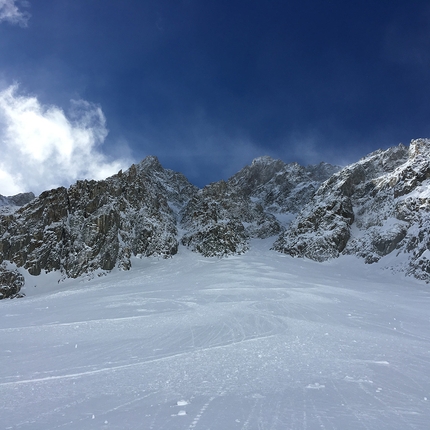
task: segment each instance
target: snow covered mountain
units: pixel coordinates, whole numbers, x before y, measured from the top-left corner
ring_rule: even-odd
[[[155,157],[147,157],[143,162],[102,181],[79,181],[68,189],[62,187],[45,192],[25,206],[14,213],[0,218],[0,251],[1,261],[6,260],[26,269],[33,275],[39,275],[42,270],[47,271],[59,270],[67,277],[76,277],[99,269],[110,270],[117,266],[125,269],[130,268],[130,255],[153,256],[171,256],[177,252],[178,243],[174,209],[182,207],[195,191],[195,187],[190,184],[183,175],[163,169]]]
[[[28,203],[36,197],[31,191],[27,193],[22,193],[12,196],[5,197],[7,196],[0,195],[0,214],[8,214],[12,213],[22,206]]]
[[[182,212],[181,223],[186,232],[182,239],[183,244],[206,256],[219,256],[243,253],[249,249],[249,240],[253,238],[265,238],[279,234],[284,228],[284,220],[289,219],[307,203],[322,183],[341,168],[324,163],[314,166],[302,167],[296,163],[286,164],[280,160],[275,160],[265,155],[254,160],[251,165],[245,167],[227,181],[222,181],[211,184],[196,193]]]
[[[321,182],[321,178],[327,178],[335,168],[326,165],[304,168],[295,164],[291,165],[265,157],[258,159],[229,180],[211,184],[201,190],[190,184],[183,175],[163,168],[156,157],[148,157],[140,163],[103,181],[79,181],[68,189],[62,187],[45,192],[24,207],[0,219],[0,262],[8,261],[26,269],[33,275],[58,270],[66,277],[75,277],[99,270],[110,270],[114,268],[130,269],[130,256],[154,256],[169,257],[177,253],[179,240],[188,247],[207,256],[220,256],[240,253],[247,250],[249,239],[255,237],[263,238],[280,233],[282,226],[274,215],[264,209],[265,201],[270,202],[270,211],[280,211],[290,208],[292,200],[296,201],[295,210],[306,201],[303,196],[311,196]],[[299,199],[295,196],[297,185],[306,190]]]
[[[390,258],[389,263],[394,270],[399,270],[423,280],[430,281],[430,214],[430,139],[418,139],[412,141],[409,148],[402,145],[383,151],[377,151],[338,172],[322,185],[292,223],[288,230],[282,233],[274,245],[274,249],[294,256],[308,257],[318,262],[337,257],[341,254],[353,254],[363,258],[366,263],[373,263],[390,254],[398,258]]]
[[[324,164],[304,168],[262,156],[230,178],[198,190],[182,175],[163,168],[154,156],[103,181],[80,181],[71,187],[52,190],[0,217],[0,292],[5,298],[25,294],[26,299],[2,301],[0,317],[0,376],[2,429],[137,429],[194,430],[321,429],[382,430],[427,429],[430,418],[429,290],[418,278],[427,280],[430,161],[430,140],[415,140],[409,148],[402,146],[376,152],[343,169]],[[416,277],[405,278],[380,269],[386,265]],[[109,271],[109,276],[93,276]]]
[[[181,174],[163,168],[156,157],[148,157],[140,163],[103,181],[79,181],[69,188],[59,188],[45,192],[22,207],[0,215],[0,259],[15,270],[21,266],[34,276],[44,272],[59,271],[64,278],[109,271],[116,267],[125,270],[130,269],[132,257],[170,257],[177,254],[179,243],[207,257],[240,254],[249,250],[251,239],[273,237],[273,250],[294,256],[323,261],[345,254],[357,255],[369,264],[384,259],[391,268],[430,282],[430,227],[429,222],[430,140],[418,139],[411,142],[409,148],[402,145],[383,151],[376,151],[361,160],[342,169],[325,163],[306,167],[293,163],[288,164],[265,156],[256,159],[228,180],[209,184],[201,190],[194,186]]]

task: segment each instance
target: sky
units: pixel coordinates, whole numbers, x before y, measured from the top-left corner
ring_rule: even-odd
[[[430,135],[430,5],[428,1],[306,0],[295,1],[183,0],[0,0],[0,195],[10,195],[30,190],[36,193],[60,185],[68,186],[78,179],[101,179],[138,162],[148,155],[156,155],[164,167],[184,173],[192,183],[201,186],[230,176],[259,156],[266,155],[305,165],[325,161],[333,164],[346,165],[373,151]]]

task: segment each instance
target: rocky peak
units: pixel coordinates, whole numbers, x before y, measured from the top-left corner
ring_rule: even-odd
[[[164,169],[156,156],[148,155],[150,156],[145,157],[136,167],[141,170],[148,171],[153,170],[151,171],[156,171],[160,172],[164,170]]]
[[[28,192],[26,193],[22,193],[12,196],[4,196],[0,195],[0,206],[5,206],[9,205],[18,206],[22,206],[28,203],[35,198],[35,196],[32,192]]]
[[[252,160],[251,165],[251,166],[262,165],[269,165],[280,161],[281,160],[276,160],[271,157],[272,156],[265,155],[256,158]]]
[[[59,270],[66,277],[75,277],[101,270],[130,269],[133,257],[170,257],[178,251],[179,242],[204,256],[221,256],[246,252],[250,238],[262,238],[278,235],[273,249],[298,257],[307,257],[320,262],[344,254],[355,254],[368,263],[379,261],[389,254],[396,253],[400,270],[430,282],[430,139],[416,139],[407,147],[402,145],[374,152],[343,169],[324,163],[305,167],[264,156],[256,159],[226,181],[215,182],[199,189],[188,182],[184,175],[162,167],[158,159],[152,156],[102,181],[79,181],[70,187],[46,191],[36,198],[31,194],[0,199],[6,205],[28,203],[13,211],[0,213],[0,263],[9,262],[2,279],[10,279],[20,285],[22,280],[14,268],[21,267],[36,275],[43,271]],[[4,295],[17,290],[2,289]]]
[[[316,165],[308,165],[305,169],[311,179],[317,182],[322,183],[336,173],[341,170],[342,167],[329,164],[330,163],[321,162]]]
[[[254,159],[250,165],[246,166],[230,178],[229,182],[232,186],[241,187],[243,188],[245,193],[252,193],[257,188],[269,182],[275,175],[283,170],[286,165],[283,161],[274,159],[269,156],[265,156]]]
[[[223,180],[209,185],[198,191],[192,198],[181,213],[181,225],[187,231],[180,241],[193,251],[199,252],[206,256],[220,256],[244,253],[248,248],[248,240],[252,237],[267,237],[279,233],[280,227],[274,216],[264,211],[261,205],[257,202],[253,201],[244,189]]]
[[[0,215],[5,215],[10,214],[14,212],[34,199],[35,195],[31,192],[22,193],[12,196],[7,197],[0,195]]]
[[[281,212],[297,212],[313,195],[320,184],[322,176],[326,179],[325,174],[332,170],[337,172],[338,168],[328,165],[308,169],[296,163],[287,164],[279,160],[275,160],[268,156],[256,158],[250,165],[245,167],[227,181],[222,181],[210,184],[197,192],[189,202],[182,213],[182,226],[187,232],[182,239],[182,243],[191,249],[206,255],[225,255],[244,252],[249,248],[249,238],[265,238],[279,233],[283,228],[282,224],[278,221],[275,215]]]
[[[20,291],[25,282],[24,276],[17,270],[8,268],[6,263],[2,263],[4,264],[0,264],[0,300],[2,299],[19,297],[23,297],[23,294],[20,293]]]
[[[102,181],[79,181],[67,189],[63,187],[45,192],[20,210],[9,216],[0,218],[0,261],[7,260],[25,268],[32,274],[38,275],[41,271],[60,270],[65,276],[74,277],[99,269],[110,270],[116,267],[129,268],[131,255],[149,256],[154,255],[166,257],[176,253],[178,246],[176,223],[176,215],[172,207],[176,205],[182,207],[195,189],[182,175],[163,169],[155,157],[149,157],[141,163]]]
[[[304,167],[295,162],[287,164],[279,160],[275,160],[268,156],[264,156],[254,160],[250,166],[246,166],[228,180],[229,185],[242,190],[244,194],[252,198],[257,201],[271,213],[297,213],[309,200],[319,187],[321,183],[327,179],[335,172],[339,171],[340,167],[322,163],[320,165]]]
[[[418,157],[426,157],[429,155],[430,139],[425,139],[421,138],[419,139],[415,139],[411,141],[409,148],[409,155],[410,159],[414,159]]]
[[[375,151],[359,161],[345,168],[323,183],[309,203],[304,207],[288,230],[282,233],[274,245],[274,249],[295,256],[306,257],[319,261],[335,258],[341,254],[353,254],[363,258],[368,263],[372,263],[395,251],[399,257],[399,264],[405,272],[426,280],[430,281],[430,260],[427,256],[430,245],[430,221],[428,217],[430,210],[430,194],[427,190],[430,185],[430,140],[420,139],[411,142],[409,149],[402,145],[385,150]]]
[[[35,197],[34,193],[30,192],[26,192],[28,193],[21,193],[13,196],[7,197],[6,198],[6,199],[9,203],[10,204],[21,207],[33,200]],[[0,196],[1,200],[2,196]]]

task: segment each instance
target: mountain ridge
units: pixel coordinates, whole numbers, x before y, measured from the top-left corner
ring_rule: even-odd
[[[149,156],[137,164],[102,181],[85,180],[77,182],[68,188],[62,187],[44,192],[21,207],[0,214],[0,263],[6,262],[35,276],[43,272],[58,271],[65,277],[77,277],[117,268],[128,270],[131,266],[131,256],[167,258],[177,254],[179,243],[207,257],[239,254],[248,251],[250,239],[274,237],[273,250],[297,257],[304,257],[319,261],[335,258],[343,254],[354,255],[371,264],[394,252],[398,258],[394,269],[428,282],[430,278],[430,218],[428,214],[430,207],[430,139],[414,139],[408,148],[402,144],[385,150],[378,150],[343,168],[325,163],[304,167],[296,163],[285,163],[267,156],[258,157],[226,181],[214,182],[200,189],[191,184],[183,174],[164,168],[156,156]]]

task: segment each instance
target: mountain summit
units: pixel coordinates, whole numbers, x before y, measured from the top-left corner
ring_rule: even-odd
[[[325,163],[304,167],[294,163],[287,164],[267,156],[259,157],[228,180],[210,184],[202,189],[193,186],[182,174],[163,168],[156,157],[150,156],[127,170],[101,181],[79,181],[68,189],[62,187],[42,193],[38,198],[28,193],[24,206],[18,207],[14,198],[1,198],[3,210],[0,214],[0,261],[4,274],[8,267],[25,269],[32,275],[58,270],[65,277],[74,277],[117,268],[128,270],[132,264],[132,257],[170,257],[178,253],[179,243],[204,256],[225,256],[247,252],[251,238],[274,237],[273,250],[294,256],[323,261],[343,255],[356,255],[369,264],[390,256],[389,267],[430,282],[430,219],[429,215],[430,139],[416,139],[408,147],[401,144],[384,151],[379,150],[342,169]],[[14,203],[14,210],[6,209]]]
[[[342,254],[352,254],[363,258],[366,263],[373,263],[390,254],[396,258],[392,261],[395,268],[428,282],[430,278],[430,262],[428,251],[430,244],[429,205],[430,151],[430,139],[418,139],[412,141],[409,148],[402,145],[383,151],[377,151],[335,174],[321,186],[295,219],[287,230],[283,232],[274,244],[274,249],[295,256],[306,257],[319,261],[335,258]]]

